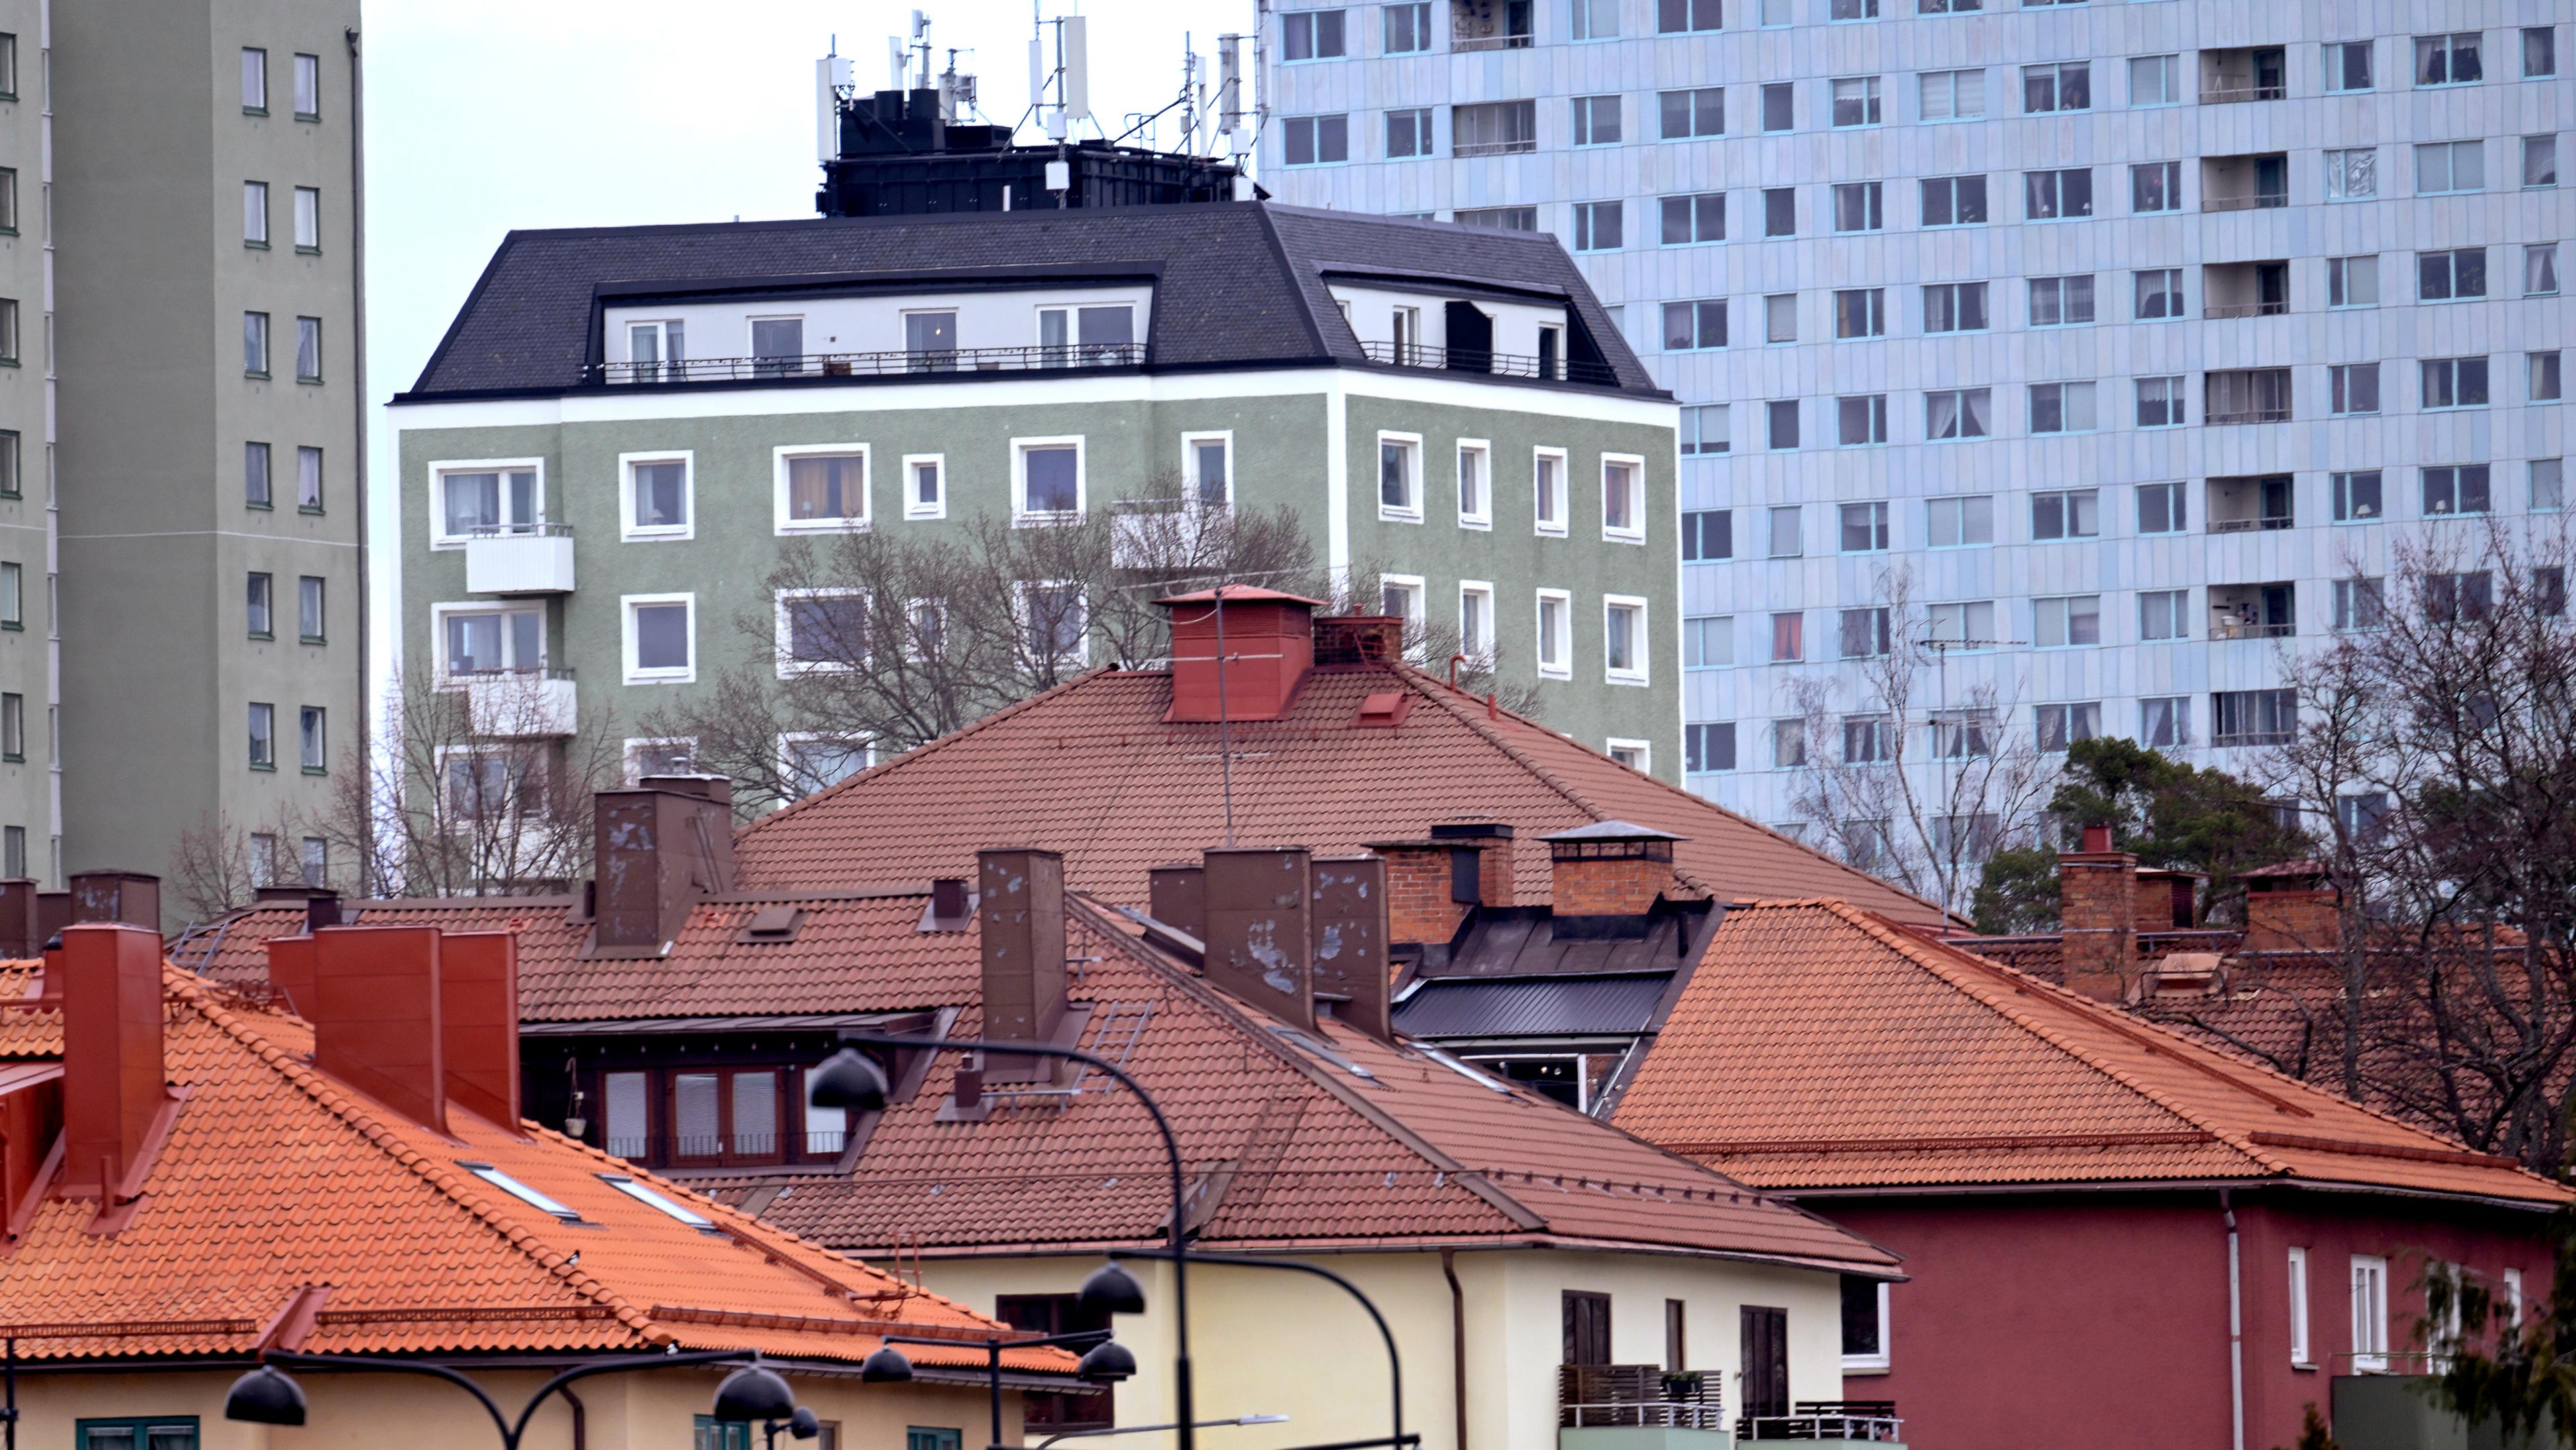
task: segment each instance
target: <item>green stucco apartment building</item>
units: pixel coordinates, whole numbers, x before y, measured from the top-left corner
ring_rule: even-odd
[[[1327,566],[1378,572],[1388,604],[1493,653],[1501,680],[1536,688],[1546,724],[1672,781],[1680,774],[1675,408],[1633,356],[1553,237],[1305,210],[1253,202],[513,233],[506,239],[415,387],[394,400],[401,472],[400,644],[407,687],[513,691],[510,734],[571,736],[593,709],[632,724],[758,650],[733,621],[780,603],[759,597],[786,541],[853,530],[963,531],[979,515],[1039,529],[1146,494],[1149,479],[1179,477],[1190,507],[1293,508]],[[629,771],[665,767],[686,743],[634,741]]]

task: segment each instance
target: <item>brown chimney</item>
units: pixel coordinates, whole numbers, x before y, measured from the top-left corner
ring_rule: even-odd
[[[1154,920],[1203,941],[1205,937],[1205,874],[1203,865],[1195,863],[1176,863],[1153,867],[1149,872],[1149,914]]]
[[[2157,933],[2193,928],[2196,924],[2196,890],[2201,873],[2161,868],[2141,868],[2135,879],[2133,903],[2133,928],[2140,933]]]
[[[155,1126],[168,1098],[163,1050],[164,994],[162,942],[157,930],[125,924],[84,924],[64,931],[64,1161],[61,1190],[68,1196],[101,1198],[102,1208],[130,1200],[139,1190]]]
[[[2307,861],[2288,863],[2247,873],[2246,924],[2241,950],[2279,952],[2336,950],[2341,944],[2340,898],[2323,863]]]
[[[1010,1042],[1051,1043],[1068,1010],[1062,854],[1035,848],[996,848],[978,852],[979,894],[977,909],[980,943],[984,1039]],[[1051,1078],[1056,1064],[1042,1058],[991,1053],[985,1075],[995,1082],[1023,1082]]]
[[[1404,620],[1397,616],[1374,615],[1370,616],[1329,616],[1315,621],[1314,662],[1319,665],[1388,665],[1402,659]]]
[[[1333,1008],[1336,1015],[1374,1038],[1391,1041],[1389,992],[1390,978],[1386,862],[1378,856],[1316,858],[1312,861],[1313,905],[1311,956],[1315,994],[1343,999]]]
[[[37,934],[40,945],[51,940],[73,922],[71,892],[67,890],[40,890],[36,896]]]
[[[1211,849],[1205,853],[1205,977],[1212,985],[1282,1020],[1310,1030],[1315,1026],[1310,952],[1311,864],[1306,849],[1292,848]]]
[[[318,949],[314,936],[309,933],[305,935],[272,937],[267,942],[269,984],[273,994],[282,1001],[287,1011],[310,1022],[314,1020],[318,1005],[316,994]]]
[[[659,955],[677,935],[700,897],[732,889],[733,853],[730,781],[715,776],[653,776],[637,788],[600,791],[594,796],[595,954],[610,956]]]
[[[1552,912],[1557,921],[1590,917],[1643,918],[1672,884],[1674,843],[1684,838],[1650,827],[1612,819],[1545,836],[1550,851]]]
[[[159,878],[146,873],[114,870],[101,870],[74,874],[71,878],[71,920],[80,923],[121,923],[144,927],[157,933],[161,924],[158,897]]]
[[[316,997],[308,1013],[314,1029],[314,1062],[319,1069],[432,1130],[446,1132],[446,1041],[440,973],[440,931],[432,926],[387,926],[332,927],[314,935]],[[278,970],[272,956],[272,980]]]
[[[437,962],[446,1100],[514,1133],[520,1124],[516,934],[505,932],[446,933],[440,941]]]
[[[1266,721],[1280,718],[1314,660],[1314,612],[1322,602],[1259,587],[1226,585],[1155,601],[1170,611],[1172,700],[1165,722],[1214,722],[1222,718],[1232,721]]]
[[[2129,999],[2137,982],[2132,941],[2137,860],[2134,854],[2111,850],[2112,832],[2108,824],[2084,826],[2081,851],[2061,853],[2059,880],[2061,960],[2064,986],[2102,1001],[2117,1002]]]
[[[0,879],[0,955],[12,960],[33,960],[41,954],[44,937],[38,932],[37,882],[30,878]]]

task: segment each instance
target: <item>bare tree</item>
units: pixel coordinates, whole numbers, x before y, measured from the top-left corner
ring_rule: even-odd
[[[180,832],[171,857],[172,884],[193,921],[208,921],[253,902],[258,887],[306,882],[305,864],[300,853],[302,839],[313,834],[293,813],[284,813],[269,822],[248,825],[217,810]]]
[[[1837,680],[1811,674],[1789,687],[1803,735],[1803,759],[1792,808],[1815,824],[1823,841],[1842,859],[1952,910],[1966,909],[1989,855],[2032,834],[2055,774],[2029,741],[2009,728],[2016,700],[1985,680],[1952,687],[1947,680],[1947,653],[1993,643],[1940,637],[1929,614],[1913,602],[1911,575],[1900,568],[1879,580],[1883,605],[1850,614],[1840,644],[1842,656],[1857,663],[1856,697],[1846,699]]]
[[[1461,691],[1476,695],[1492,694],[1498,706],[1532,719],[1544,718],[1545,698],[1533,679],[1505,682],[1506,653],[1494,638],[1498,633],[1494,619],[1485,620],[1484,639],[1468,640],[1462,620],[1434,617],[1427,608],[1392,611],[1404,620],[1403,652],[1405,659],[1445,679],[1453,679]],[[1387,568],[1381,561],[1365,560],[1344,569],[1321,595],[1333,613],[1377,615],[1390,612]]]

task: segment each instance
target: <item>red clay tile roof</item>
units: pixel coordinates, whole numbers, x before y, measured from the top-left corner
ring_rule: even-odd
[[[1235,836],[1244,845],[1302,845],[1323,853],[1354,853],[1373,841],[1420,838],[1431,823],[1470,812],[1515,826],[1514,904],[1545,904],[1551,864],[1534,837],[1611,818],[1639,822],[1688,838],[1675,849],[1678,875],[1721,901],[1832,895],[1904,920],[1942,921],[1938,908],[1698,797],[1620,764],[1557,733],[1400,666],[1324,666],[1310,672],[1281,720],[1231,725]],[[743,890],[820,889],[971,875],[977,849],[1014,843],[1064,852],[1068,886],[1131,905],[1145,902],[1148,868],[1221,843],[1224,822],[1216,725],[1162,722],[1172,691],[1168,673],[1096,671],[874,768],[748,827],[737,837],[738,878]],[[1354,724],[1366,697],[1393,689],[1413,696],[1413,707],[1395,728]]]
[[[309,1066],[310,1028],[175,970],[169,972],[165,1058],[170,1080],[188,1093],[151,1167],[133,1221],[115,1234],[89,1234],[96,1201],[45,1200],[0,1263],[0,1328],[29,1360],[244,1354],[259,1346],[306,1289],[329,1286],[309,1333],[291,1347],[311,1352],[442,1353],[747,1348],[794,1358],[858,1361],[888,1332],[985,1336],[995,1322],[540,1128],[513,1134],[452,1106],[444,1138]],[[5,1052],[14,1059],[61,1054],[60,1012],[7,1010]],[[461,1162],[486,1163],[574,1209],[594,1228],[569,1226],[466,1171]],[[629,1174],[716,1223],[721,1233],[701,1232],[609,1186],[599,1173]],[[1072,1360],[1060,1351],[1033,1348],[1004,1354],[1019,1369],[1065,1372]],[[923,1346],[905,1352],[926,1364],[981,1365],[983,1351]],[[27,963],[0,970],[0,999],[24,995]]]
[[[1828,1189],[2230,1178],[2390,1187],[2555,1206],[2576,1195],[2516,1167],[2207,1047],[2131,1015],[1938,943],[1837,901],[1767,903],[1731,910],[1615,1115],[1619,1125],[1762,1187]]]

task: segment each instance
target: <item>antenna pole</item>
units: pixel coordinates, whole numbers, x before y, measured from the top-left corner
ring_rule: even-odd
[[[1224,639],[1223,610],[1223,592],[1225,585],[1220,583],[1214,589],[1216,622],[1217,680],[1219,688],[1219,738],[1224,817],[1224,842],[1227,849],[1233,849],[1235,842],[1231,792],[1229,708],[1225,674],[1227,658]]]

